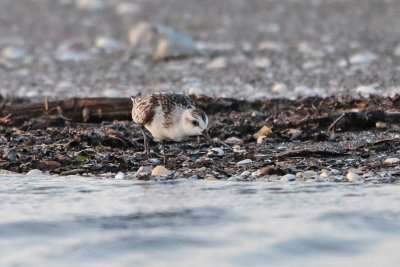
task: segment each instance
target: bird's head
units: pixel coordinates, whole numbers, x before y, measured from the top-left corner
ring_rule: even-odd
[[[182,127],[184,132],[189,136],[196,136],[203,135],[207,140],[211,140],[208,134],[208,126],[209,120],[206,114],[202,111],[198,109],[188,109],[183,112],[182,117]]]

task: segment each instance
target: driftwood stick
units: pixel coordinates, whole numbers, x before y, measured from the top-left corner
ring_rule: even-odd
[[[13,105],[7,105],[2,109],[3,114],[12,114],[9,119],[11,120],[11,125],[19,125],[26,121],[43,116],[46,112],[46,106],[48,115],[56,115],[58,114],[68,118],[76,122],[94,122],[118,120],[129,120],[131,117],[132,101],[128,98],[69,98],[69,99],[47,102],[47,106],[42,103]]]

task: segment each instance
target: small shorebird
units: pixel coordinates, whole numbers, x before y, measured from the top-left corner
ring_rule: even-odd
[[[156,141],[162,141],[163,150],[164,164],[166,164],[165,140],[181,141],[190,136],[197,136],[202,135],[210,140],[207,129],[209,120],[206,114],[197,108],[191,99],[187,96],[182,94],[168,93],[154,93],[143,97],[139,96],[131,98],[133,103],[132,114],[133,121],[140,125],[144,140],[145,154],[150,155],[149,143],[144,130],[145,127],[152,135]]]

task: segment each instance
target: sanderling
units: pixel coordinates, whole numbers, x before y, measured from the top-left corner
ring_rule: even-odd
[[[140,125],[144,139],[145,152],[148,156],[150,154],[149,143],[144,130],[145,127],[152,135],[156,141],[161,141],[163,147],[164,165],[166,163],[165,140],[181,141],[190,136],[197,136],[202,135],[210,140],[207,129],[209,120],[206,114],[197,108],[191,99],[188,96],[181,94],[159,92],[142,97],[138,96],[131,98],[133,103],[132,114],[133,121]]]

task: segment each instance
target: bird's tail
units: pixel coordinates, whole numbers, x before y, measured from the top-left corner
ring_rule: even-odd
[[[132,103],[133,101],[133,105],[134,105],[139,101],[142,99],[142,93],[140,92],[134,96],[131,97]]]

